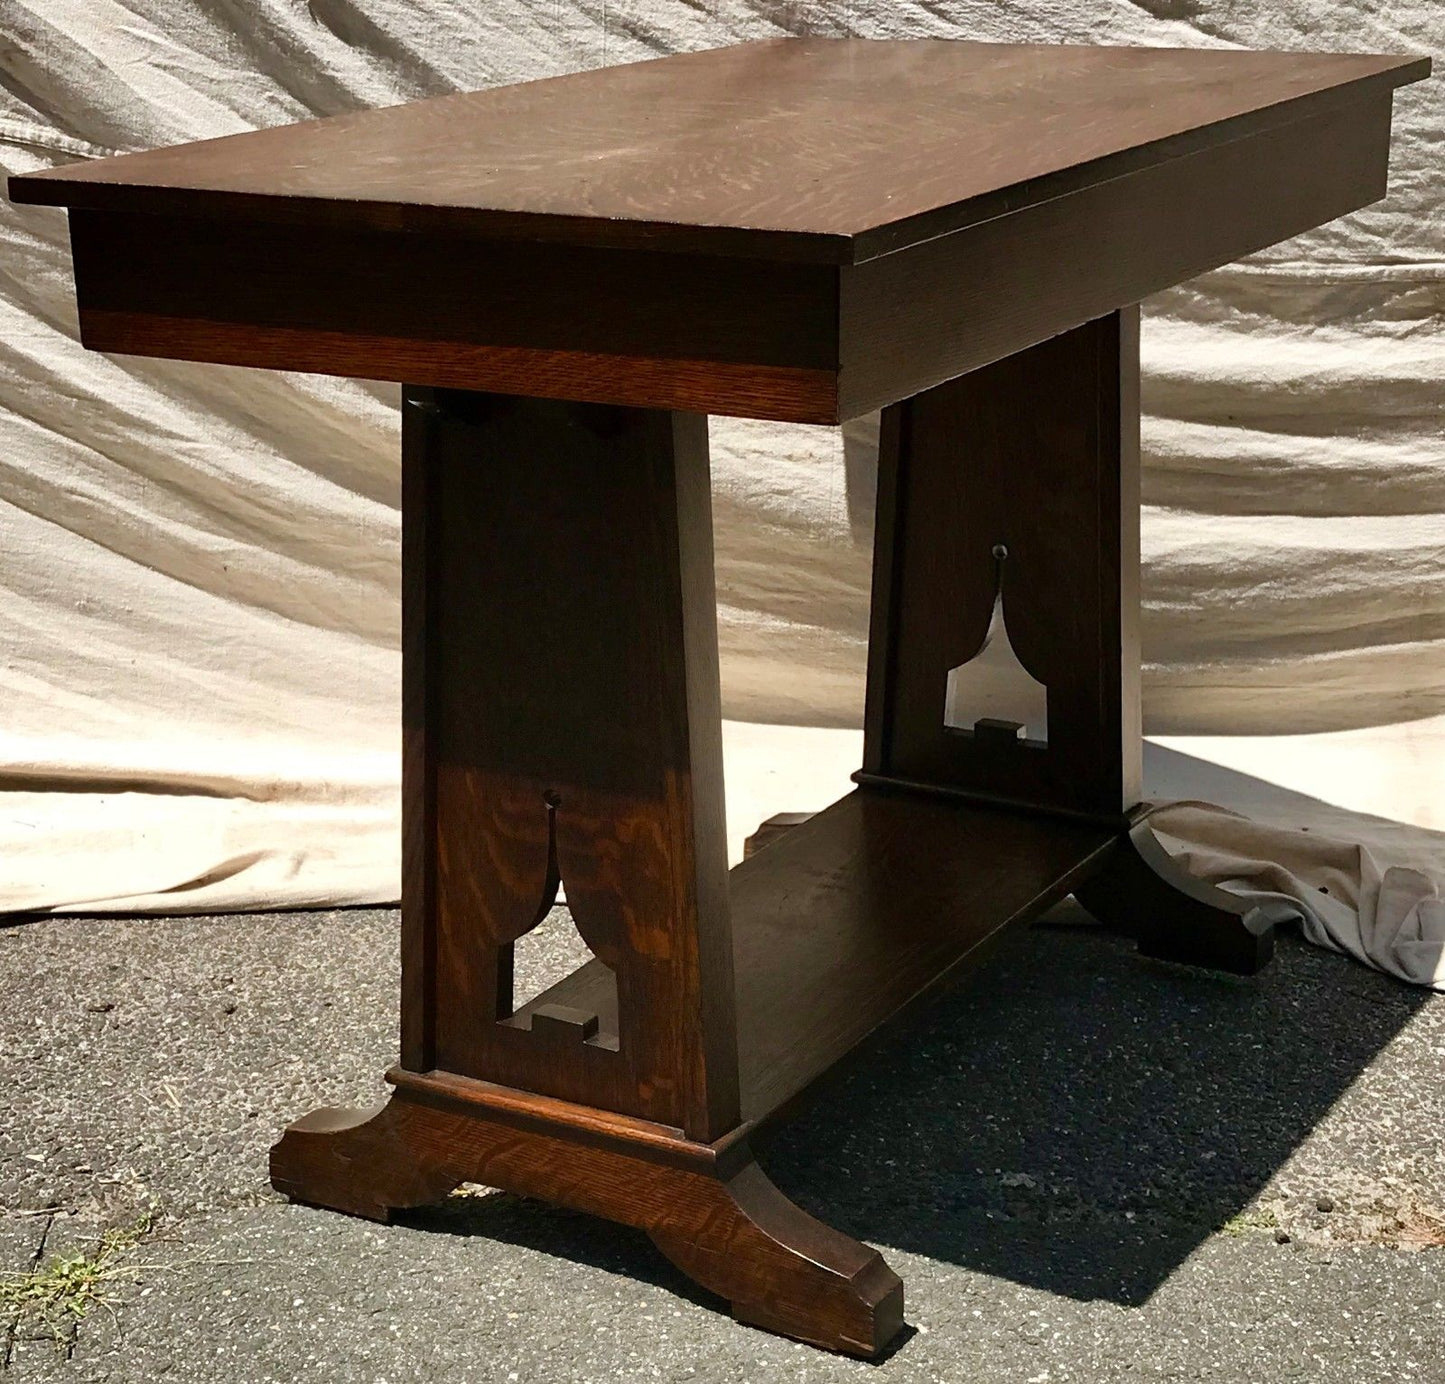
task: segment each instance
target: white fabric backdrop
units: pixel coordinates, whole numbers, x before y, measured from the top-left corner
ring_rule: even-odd
[[[399,618],[396,389],[387,386],[87,354],[77,346],[63,214],[0,206],[0,659],[0,909],[176,909],[390,900],[397,892]],[[1398,94],[1390,197],[1382,204],[1154,299],[1145,306],[1146,719],[1155,734],[1263,738],[1209,743],[1269,759],[1269,776],[1419,826],[1445,825],[1445,442],[1445,206],[1439,172],[1445,137],[1438,81]],[[249,0],[0,0],[0,157],[7,172],[723,43],[792,33],[1432,52],[1445,36],[1438,0],[886,0],[804,4],[801,0]],[[725,704],[741,720],[848,728],[860,720],[873,454],[866,423],[847,432],[714,420],[713,441]],[[805,732],[756,755],[757,735],[731,727],[730,810],[735,840],[763,814],[817,797],[830,772]],[[1430,879],[1445,879],[1445,849],[1423,832],[1390,838]],[[1365,755],[1376,792],[1343,773],[1316,784],[1318,767]]]

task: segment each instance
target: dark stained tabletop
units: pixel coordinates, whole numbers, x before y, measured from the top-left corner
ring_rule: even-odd
[[[943,40],[795,39],[756,43],[648,61],[64,167],[10,180],[16,201],[175,215],[228,216],[683,250],[838,263],[855,263],[1138,168],[1418,79],[1429,72],[1429,59],[1332,54],[988,44]]]

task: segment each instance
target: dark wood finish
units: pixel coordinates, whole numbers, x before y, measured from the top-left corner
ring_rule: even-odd
[[[850,418],[919,392],[1224,264],[1384,197],[1390,123],[1390,98],[1382,95],[1325,110],[1301,122],[1199,150],[978,226],[841,272],[839,418]]]
[[[839,422],[835,372],[804,367],[753,365],[448,342],[440,343],[342,333],[215,324],[204,320],[100,313],[82,314],[83,344],[97,351],[395,381],[423,380],[430,385],[618,405],[681,410],[809,424]]]
[[[1073,887],[1077,898],[1099,921],[1136,937],[1143,955],[1248,975],[1261,970],[1273,957],[1275,927],[1292,919],[1294,910],[1287,904],[1255,904],[1190,875],[1160,843],[1147,821],[1140,820],[1108,849],[1092,857],[1085,868],[1092,871]],[[750,858],[818,814],[785,811],[767,819],[745,842],[745,858]]]
[[[292,1197],[382,1220],[473,1179],[635,1225],[745,1320],[838,1350],[874,1356],[902,1326],[902,1285],[874,1251],[804,1215],[754,1164],[747,1138],[899,1012],[985,956],[991,942],[1071,890],[1155,955],[1248,971],[1263,963],[1276,917],[1187,877],[1139,819],[1137,313],[1143,295],[1369,202],[1384,192],[1392,90],[1427,73],[1427,59],[813,39],[742,46],[14,177],[15,200],[70,206],[82,339],[96,349],[403,380],[404,654],[402,1034],[392,1100],[373,1113],[318,1111],[292,1126],[272,1152],[273,1183]],[[859,789],[726,871],[705,412],[828,423],[885,404],[864,764]],[[594,960],[525,1005],[513,993],[513,946],[543,918],[562,887]],[[1028,707],[991,692],[959,727],[944,725],[948,677],[972,661],[991,629],[989,676],[1023,672]]]
[[[877,1354],[903,1325],[903,1285],[877,1252],[815,1220],[782,1195],[753,1161],[744,1141],[735,1139],[712,1149],[633,1122],[599,1119],[595,1112],[541,1099],[490,1099],[495,1088],[460,1078],[414,1081],[399,1073],[407,1083],[374,1111],[322,1110],[294,1123],[271,1152],[272,1184],[295,1198],[385,1222],[398,1210],[433,1203],[462,1181],[475,1181],[642,1228],[685,1273],[730,1302],[737,1319],[835,1350],[866,1356]]]
[[[1296,916],[1287,904],[1253,903],[1190,875],[1163,847],[1146,820],[1137,822],[1105,859],[1104,868],[1074,890],[1079,902],[1099,920],[1137,937],[1141,952],[1155,958],[1249,975],[1267,966],[1274,952],[1274,928]]]
[[[1248,974],[1267,964],[1278,912],[1251,906],[1187,874],[1138,820],[1142,753],[1138,642],[1139,582],[1138,316],[1135,308],[1111,314],[888,409],[882,419],[864,758],[858,781],[951,799],[991,801],[1114,825],[1117,842],[1097,855],[1073,891],[1095,915],[1134,934],[1148,955]],[[971,735],[944,726],[947,671],[966,663],[983,641],[1001,585],[1008,635],[1026,670],[1048,690],[1048,743],[1027,742],[1001,723],[982,721]]]
[[[766,1180],[746,1149],[746,1129],[780,1111],[886,1021],[979,959],[1007,926],[1030,919],[1070,890],[1113,849],[1114,835],[1097,827],[1004,813],[924,797],[860,790],[809,819],[731,873],[744,1121],[711,1145],[628,1115],[540,1096],[451,1072],[398,1069],[389,1075],[399,1089],[388,1105],[372,1112],[319,1111],[292,1125],[272,1153],[272,1183],[293,1198],[384,1221],[399,1209],[428,1204],[467,1180],[538,1196],[644,1228],[679,1267],[730,1301],[739,1319],[837,1350],[870,1355],[882,1349],[902,1324],[902,1286],[876,1253],[804,1215]],[[547,1051],[563,1062],[581,1030],[618,1025],[618,994],[609,966],[596,959],[518,1011],[518,1017],[559,1030]]]
[[[1133,308],[1112,314],[896,406],[884,415],[880,453],[880,514],[876,544],[864,763],[868,778],[944,788],[985,798],[1096,816],[1120,824],[1140,795],[1141,731],[1138,678],[1138,320]],[[1048,689],[1048,746],[1002,737],[961,734],[943,724],[947,671],[966,663],[981,646],[993,612],[1000,570],[1007,632],[1027,672]]]
[[[98,350],[293,369],[645,407],[664,397],[672,408],[816,421],[837,415],[837,270],[713,257],[342,230],[308,239],[289,226],[75,210],[70,219],[84,344]]]
[[[819,423],[837,422],[914,394],[1383,195],[1392,89],[1429,71],[1425,58],[810,39],[747,45],[94,162],[11,179],[14,199],[70,206],[83,338],[93,349],[400,380],[427,385]]]
[[[417,389],[405,397],[407,493],[426,525],[406,546],[407,735],[416,741],[404,784],[408,821],[429,823],[430,836],[412,842],[404,896],[407,1065],[488,1079],[677,1126],[706,1142],[737,1125],[737,1105],[706,428],[703,417]],[[541,920],[561,880],[577,925],[617,992],[605,1032],[587,1031],[587,1012],[566,1037],[554,1022],[537,1031],[531,1007],[513,1016],[508,947]]]
[[[431,235],[459,230],[475,235],[848,264],[885,254],[1222,142],[1307,118],[1346,96],[1380,95],[1429,73],[1429,60],[1421,57],[810,38],[734,46],[136,154],[12,179],[12,197],[77,207],[377,229]]]
[[[247,324],[258,329],[303,332],[319,327],[341,336],[399,340],[472,343],[541,354],[562,348],[581,354],[775,367],[836,368],[836,271],[824,266],[800,266],[741,259],[437,237],[389,236],[365,230],[330,232],[325,238],[303,239],[294,228],[247,222],[222,223],[76,211],[71,222],[80,297],[102,324],[151,310],[155,282],[166,283],[165,315],[186,321]]]
[[[430,603],[447,598],[447,593],[434,591],[431,576],[431,471],[428,456],[434,410],[431,399],[402,397],[402,873],[400,1051],[402,1065],[418,1072],[435,1066],[437,965],[437,828],[436,755],[430,752],[429,691],[432,679],[428,649]],[[504,983],[510,1008],[510,949],[498,955],[498,991]]]
[[[999,811],[926,795],[863,789],[853,793],[798,825],[732,870],[730,878],[742,1115],[755,1124],[789,1106],[833,1065],[893,1017],[982,957],[1004,929],[1033,919],[1101,865],[1116,839],[1111,828]],[[523,1010],[556,1004],[589,1012],[608,1005],[606,968],[594,961],[550,988]]]

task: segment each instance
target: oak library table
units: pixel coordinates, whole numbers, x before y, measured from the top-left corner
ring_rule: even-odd
[[[273,1185],[294,1199],[381,1220],[472,1180],[634,1225],[745,1321],[840,1351],[876,1355],[903,1325],[902,1283],[876,1252],[804,1214],[771,1184],[749,1152],[750,1135],[895,1014],[1070,891],[1157,956],[1249,973],[1268,959],[1273,916],[1182,874],[1140,820],[1138,303],[1144,296],[1370,203],[1385,194],[1392,89],[1428,74],[1426,58],[806,38],[747,44],[74,165],[10,180],[12,199],[69,207],[82,340],[96,350],[404,381],[404,860],[400,1058],[389,1103],[371,1112],[320,1110],[293,1123],[271,1153]],[[706,418],[710,413],[828,425],[883,409],[863,763],[854,792],[727,870]],[[525,1004],[512,994],[512,946],[547,914],[561,886],[594,960]]]

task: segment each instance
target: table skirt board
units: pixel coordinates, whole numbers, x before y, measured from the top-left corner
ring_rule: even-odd
[[[800,264],[714,255],[488,240],[457,232],[425,237],[365,226],[337,225],[305,238],[272,207],[262,219],[78,208],[70,213],[83,343],[96,350],[392,380],[416,384],[820,424],[856,418],[1383,197],[1392,100],[1387,89],[1160,164],[1144,166],[947,236],[856,264]]]

